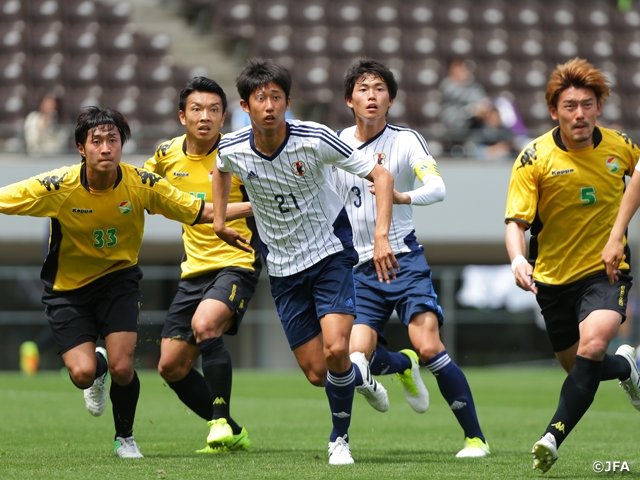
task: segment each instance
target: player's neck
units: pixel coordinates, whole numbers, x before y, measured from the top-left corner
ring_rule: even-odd
[[[280,128],[274,131],[265,131],[258,128],[253,128],[254,142],[255,148],[261,153],[267,156],[273,155],[280,147],[286,138],[287,134],[286,122],[283,122]]]
[[[365,120],[356,116],[356,130],[354,136],[357,140],[363,143],[371,139],[377,135],[385,128],[386,124],[386,120],[384,117],[373,120],[375,121]]]
[[[198,142],[194,139],[187,133],[186,140],[186,153],[190,155],[197,156],[201,156],[205,155],[210,152],[213,147],[217,141],[219,136],[218,133],[209,141],[205,143]]]
[[[101,172],[93,169],[87,166],[86,171],[86,176],[89,187],[93,190],[106,190],[114,186],[118,176],[117,169],[112,171],[106,172]]]

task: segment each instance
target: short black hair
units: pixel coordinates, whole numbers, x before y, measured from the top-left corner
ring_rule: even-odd
[[[119,111],[109,108],[102,108],[95,106],[88,106],[82,108],[78,117],[75,132],[75,138],[76,144],[84,146],[89,131],[93,131],[100,126],[111,126],[118,129],[123,146],[131,136],[131,132],[130,127],[125,117]]]
[[[223,112],[221,113],[225,113],[227,108],[227,98],[225,93],[221,86],[215,81],[203,76],[198,76],[193,78],[185,84],[180,94],[179,103],[179,110],[184,112],[186,108],[186,104],[188,96],[195,91],[200,92],[205,92],[218,94],[222,100]]]
[[[280,87],[284,92],[287,99],[290,97],[290,93],[292,81],[290,73],[286,68],[275,63],[271,58],[260,58],[249,59],[246,66],[236,79],[236,86],[241,99],[248,104],[251,94],[260,87],[263,87],[270,83],[274,83]]]
[[[377,60],[368,58],[362,58],[355,61],[347,71],[344,78],[344,96],[345,100],[350,100],[357,81],[365,75],[369,75],[381,78],[385,83],[389,92],[389,96],[391,100],[395,99],[398,91],[398,85],[393,74],[389,68],[381,62]]]

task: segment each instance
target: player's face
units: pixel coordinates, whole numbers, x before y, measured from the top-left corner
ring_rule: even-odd
[[[99,175],[111,174],[116,171],[121,159],[122,151],[122,144],[120,134],[117,128],[113,125],[102,125],[97,127],[93,131],[89,131],[86,139],[84,145],[77,144],[78,151],[86,160],[86,167]]]
[[[393,104],[393,100],[389,96],[389,91],[386,84],[382,78],[372,75],[364,75],[356,81],[352,94],[351,99],[346,101],[348,107],[353,108],[356,117],[365,120],[379,120],[384,119],[389,108]]]
[[[592,144],[593,140],[592,136],[597,119],[601,112],[602,106],[602,102],[597,102],[594,90],[587,88],[580,88],[570,87],[562,92],[559,96],[556,109],[552,106],[549,107],[551,117],[559,123],[562,139],[566,147],[574,149],[584,148]]]
[[[221,97],[215,93],[194,91],[187,97],[185,111],[179,111],[180,122],[186,127],[187,135],[194,141],[202,144],[215,142],[226,117],[226,113],[223,113],[223,106]]]
[[[270,83],[256,89],[251,95],[248,102],[240,101],[241,106],[245,112],[249,113],[253,127],[258,129],[262,134],[274,134],[285,127],[285,116],[290,104],[290,98],[286,97],[284,92],[281,87],[274,83]]]

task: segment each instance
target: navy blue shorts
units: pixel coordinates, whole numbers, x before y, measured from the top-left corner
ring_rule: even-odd
[[[348,314],[355,317],[356,313],[353,268],[358,263],[358,255],[354,248],[349,248],[329,256],[307,269],[291,276],[283,277],[269,277],[273,297],[278,315],[280,319],[291,350],[298,348],[317,336],[321,331],[319,319],[327,314],[334,313]]]
[[[444,319],[442,310],[438,302],[438,298],[431,280],[431,270],[422,251],[413,251],[396,255],[401,270],[396,273],[397,278],[389,283],[379,282],[373,261],[368,262],[359,266],[354,269],[354,276],[356,284],[357,312],[357,317],[354,324],[366,325],[375,330],[384,343],[384,332],[390,317],[395,309],[400,320],[404,325],[408,326],[414,314],[431,311],[436,315],[441,326]]]
[[[603,271],[566,285],[551,285],[535,282],[538,289],[536,298],[541,310],[554,352],[565,351],[580,340],[579,323],[595,310],[611,310],[622,314],[622,322],[626,321],[626,310],[629,290],[632,285],[632,277],[627,270],[619,275],[619,279],[614,285],[610,285],[607,274]]]
[[[169,308],[162,333],[162,338],[177,338],[196,344],[191,324],[193,316],[199,305],[204,299],[214,299],[226,304],[234,313],[234,324],[224,333],[231,336],[236,334],[248,305],[256,290],[259,278],[259,272],[237,267],[229,267],[190,278],[184,279],[179,282],[178,290]]]
[[[138,281],[143,277],[140,268],[136,266],[110,273],[78,289],[64,292],[54,292],[45,290],[42,301],[46,305],[45,314],[59,348],[60,355],[83,343],[96,341],[99,337],[104,338],[111,333],[129,331],[137,333],[141,295]]]

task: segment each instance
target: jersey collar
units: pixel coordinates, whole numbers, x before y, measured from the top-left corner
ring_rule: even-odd
[[[273,155],[269,156],[262,153],[256,149],[254,141],[254,133],[252,128],[250,131],[250,146],[253,152],[260,157],[268,161],[273,161],[282,151],[286,145],[289,139],[290,135],[290,124],[286,121],[286,134],[285,138],[282,143],[274,153]]]
[[[368,140],[358,147],[358,149],[363,149],[376,140],[386,131],[388,125],[386,122],[385,125],[383,129],[377,134],[375,136]]]
[[[552,135],[555,143],[557,147],[566,152],[568,151],[567,147],[564,144],[562,140],[559,127],[556,127],[553,131]],[[594,149],[598,147],[602,140],[602,133],[600,129],[595,125],[593,133],[593,147]]]
[[[216,141],[212,147],[207,153],[205,156],[209,155],[217,148],[221,138],[222,138],[222,134],[220,132]],[[185,136],[182,146],[182,150],[185,156],[188,156],[187,150],[186,135]]]
[[[84,161],[81,165],[80,176],[80,181],[82,186],[89,192],[91,191],[87,178],[86,173],[86,164]],[[118,186],[122,179],[122,172],[121,167],[119,164],[117,167],[117,177],[113,187],[114,190]]]

